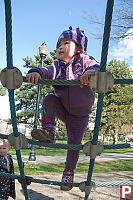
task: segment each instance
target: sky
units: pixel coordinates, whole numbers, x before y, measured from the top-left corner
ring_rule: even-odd
[[[101,17],[105,16],[107,0],[95,0],[91,1],[87,0],[82,1],[72,0],[67,0],[67,3],[60,0],[54,1],[49,1],[39,0],[35,1],[31,0],[25,0],[21,1],[13,0],[11,1],[12,9],[12,29],[13,51],[13,65],[19,69],[20,69],[23,74],[27,70],[23,67],[24,63],[23,58],[28,56],[32,58],[39,53],[39,46],[44,42],[48,45],[49,52],[54,50],[59,36],[63,31],[68,29],[70,25],[74,28],[78,27],[83,30],[88,38],[88,47],[87,54],[93,56],[99,63],[101,58],[102,40],[96,40],[90,37],[90,32],[93,27],[87,21],[84,17],[87,13],[94,16],[97,15]],[[5,21],[4,0],[0,2],[0,69],[6,68],[6,52],[5,29]],[[129,56],[129,50],[131,54],[133,52],[131,45],[126,42],[120,41],[116,44],[112,45],[110,41],[108,60],[118,57],[121,59],[123,58],[123,51],[126,60],[126,55]],[[6,95],[6,97],[0,97],[0,118],[6,116],[4,117],[10,116],[9,111],[8,99]],[[3,104],[6,105],[3,111]],[[97,28],[95,31],[98,32]],[[102,32],[104,30],[99,30]],[[131,66],[133,64],[130,62]]]

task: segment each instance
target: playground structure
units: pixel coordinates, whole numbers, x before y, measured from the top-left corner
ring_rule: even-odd
[[[0,138],[9,140],[9,142],[15,149],[20,172],[20,175],[12,175],[5,173],[0,172],[0,176],[5,176],[13,178],[18,179],[22,186],[24,193],[25,199],[29,200],[27,189],[27,185],[28,185],[32,182],[40,183],[43,184],[56,185],[60,186],[61,183],[56,181],[51,181],[35,179],[31,177],[26,176],[24,172],[23,164],[21,156],[21,149],[26,148],[28,144],[43,146],[52,148],[63,149],[72,149],[74,150],[79,149],[79,150],[83,149],[84,153],[88,156],[90,156],[90,160],[87,179],[85,182],[78,183],[74,183],[74,187],[79,187],[80,190],[85,193],[85,200],[89,200],[89,195],[91,191],[94,186],[99,187],[117,186],[121,184],[133,184],[133,180],[122,182],[116,182],[101,184],[96,184],[91,181],[96,156],[102,153],[103,149],[110,149],[131,148],[130,143],[111,145],[102,145],[98,143],[98,137],[101,119],[102,110],[103,104],[104,93],[113,87],[113,84],[133,84],[133,79],[114,79],[111,73],[106,71],[106,66],[108,50],[109,41],[111,26],[112,14],[113,10],[114,0],[108,0],[107,5],[106,11],[104,32],[103,39],[102,51],[101,56],[100,70],[93,75],[90,81],[90,85],[88,85],[98,93],[98,98],[97,109],[92,141],[87,143],[83,145],[75,145],[55,144],[51,144],[39,142],[34,140],[28,139],[25,136],[18,132],[17,122],[16,115],[14,94],[14,90],[20,87],[22,83],[26,81],[25,76],[24,78],[18,68],[13,67],[12,41],[12,28],[11,5],[11,0],[5,0],[5,6],[6,28],[6,40],[7,62],[7,67],[1,71],[0,77],[2,85],[8,89],[11,117],[12,125],[13,129],[13,133],[9,135],[0,134]],[[53,85],[80,85],[80,81],[74,80],[43,80],[39,80],[39,84]]]

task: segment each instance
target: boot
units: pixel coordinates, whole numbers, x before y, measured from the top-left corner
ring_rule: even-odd
[[[31,136],[35,139],[41,142],[50,143],[54,143],[54,134],[51,130],[47,129],[43,130],[39,129],[33,129],[31,133]]]

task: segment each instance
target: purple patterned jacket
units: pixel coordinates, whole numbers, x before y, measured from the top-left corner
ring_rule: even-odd
[[[37,67],[30,69],[28,73],[34,72],[38,72],[41,76],[42,79],[63,79],[70,80],[74,79],[75,80],[79,79],[82,74],[88,70],[95,70],[93,71],[99,70],[100,64],[92,57],[81,53],[79,61],[78,59],[75,64],[73,64],[74,60],[74,59],[67,64],[62,67],[65,68],[65,76],[62,75],[63,72],[61,64],[61,61],[57,60],[54,61],[50,66],[42,68],[43,67]],[[79,116],[83,116],[87,115],[92,112],[91,111],[92,106],[94,102],[95,96],[94,92],[88,87],[90,86],[85,86],[81,89],[80,86],[66,86],[64,87],[55,87],[55,94],[60,98],[61,102],[68,112],[73,115]]]

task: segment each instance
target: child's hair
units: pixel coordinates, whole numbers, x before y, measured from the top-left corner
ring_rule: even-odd
[[[4,145],[8,146],[9,151],[11,148],[11,147],[7,139],[1,139],[0,137],[0,145]]]
[[[84,53],[82,54],[86,54],[86,51],[82,49],[80,44],[76,43],[76,55],[79,54]]]
[[[79,59],[80,59],[80,55],[82,54],[86,54],[86,51],[83,50],[80,45],[76,43],[76,52],[74,60],[72,64],[74,66]]]

